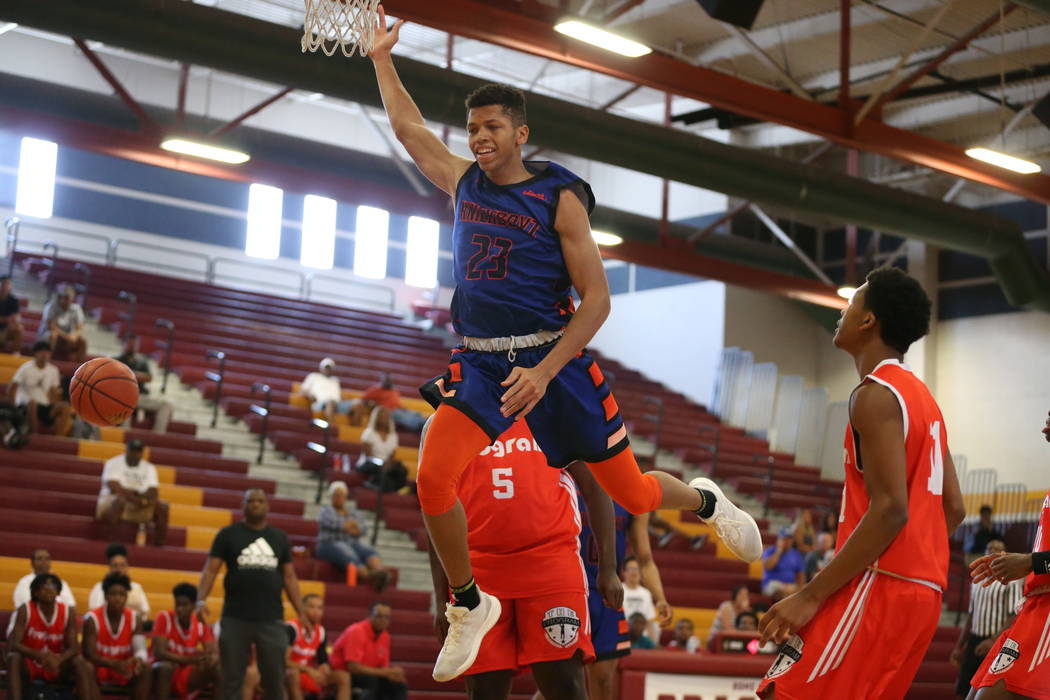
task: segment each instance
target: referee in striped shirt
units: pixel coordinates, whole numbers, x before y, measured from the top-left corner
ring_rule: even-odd
[[[969,613],[958,640],[951,653],[950,662],[960,670],[956,688],[957,699],[965,700],[970,691],[970,682],[995,640],[1014,620],[1016,607],[1023,598],[1023,579],[1017,579],[1005,585],[996,580],[987,586],[971,583]],[[994,539],[987,543],[986,554],[1004,553],[1005,546],[1002,540]]]

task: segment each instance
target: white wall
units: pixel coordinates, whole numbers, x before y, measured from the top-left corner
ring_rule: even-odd
[[[1023,481],[1031,490],[1050,487],[1050,449],[1040,432],[1050,409],[1050,314],[1039,312],[1018,312],[939,322],[936,355],[936,395],[946,420],[951,451],[967,455],[969,468],[996,468],[1001,482]]]
[[[723,347],[723,326],[725,314],[725,285],[719,282],[705,281],[689,284],[618,295],[613,298],[611,315],[591,345],[600,351],[705,405],[710,405],[720,354]]]

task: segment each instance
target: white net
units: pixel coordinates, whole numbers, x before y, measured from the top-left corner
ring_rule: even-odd
[[[326,56],[331,56],[340,51],[349,58],[358,52],[361,56],[366,56],[373,46],[375,31],[377,24],[379,0],[305,0],[304,32],[301,44],[303,52],[321,50]]]

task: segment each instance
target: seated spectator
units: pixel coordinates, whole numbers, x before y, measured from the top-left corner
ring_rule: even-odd
[[[751,609],[750,592],[747,584],[739,584],[732,589],[731,598],[721,603],[718,608],[714,619],[710,628],[707,642],[709,646],[719,632],[733,630],[735,621],[740,614]]]
[[[131,582],[129,590],[126,595],[126,605],[144,621],[149,620],[151,612],[148,599],[141,585],[136,582]],[[129,576],[128,552],[125,546],[119,543],[113,543],[107,547],[105,554],[110,570],[109,574],[120,574],[124,576]],[[88,609],[92,610],[101,607],[106,601],[102,582],[98,582],[89,593]]]
[[[299,393],[309,401],[313,412],[323,412],[326,419],[330,422],[334,421],[335,415],[343,409],[341,400],[342,392],[340,381],[335,374],[335,362],[331,357],[326,357],[319,362],[319,370],[308,374],[301,383]],[[345,402],[347,407],[353,402]]]
[[[839,514],[834,511],[826,511],[821,521],[821,532],[826,532],[834,535],[836,534],[839,521]]]
[[[628,629],[630,641],[630,645],[632,649],[654,649],[656,645],[646,634],[649,623],[641,612],[634,612],[628,616]]]
[[[23,329],[20,317],[21,302],[12,292],[12,281],[10,275],[1,275],[0,280],[0,352],[20,354],[22,345]]]
[[[159,479],[155,466],[143,459],[144,446],[141,440],[132,439],[127,442],[125,454],[113,457],[105,462],[101,480],[102,484],[96,510],[96,517],[108,524],[108,537],[112,540],[117,539],[119,525],[123,521],[153,527],[153,545],[160,546],[165,545],[169,511],[168,504],[158,498]]]
[[[126,335],[124,342],[124,347],[122,353],[114,358],[126,365],[133,371],[138,381],[139,395],[137,410],[154,414],[153,431],[157,433],[166,433],[173,411],[173,404],[165,398],[150,396],[148,383],[152,381],[152,373],[150,363],[147,357],[138,353],[138,338],[134,335]],[[124,427],[129,427],[131,423],[130,416]]]
[[[47,342],[49,347],[57,357],[66,358],[81,364],[86,358],[87,348],[86,339],[83,333],[85,315],[80,305],[75,302],[76,291],[71,285],[64,285],[59,291],[58,296],[47,303],[44,308],[41,323],[37,333],[37,340]]]
[[[54,433],[59,436],[67,436],[72,428],[73,417],[72,410],[68,402],[62,400],[61,377],[57,366],[51,363],[51,345],[45,341],[37,341],[32,348],[34,359],[23,363],[15,373],[8,387],[9,396],[13,393],[15,406],[24,406],[27,410],[31,432],[38,434],[43,427],[52,428]]]
[[[805,555],[805,566],[806,582],[811,581],[815,575],[825,567],[834,555],[834,535],[827,532],[822,532],[817,535],[816,548]]]
[[[1004,535],[995,528],[992,521],[993,509],[991,505],[984,504],[980,507],[978,524],[974,530],[966,537],[964,547],[967,554],[972,557],[983,555],[986,551],[989,542],[1004,539]]]
[[[776,544],[765,549],[762,558],[764,571],[762,585],[762,592],[773,599],[778,600],[797,591],[805,582],[805,563],[803,557],[794,546],[794,538],[788,528],[781,528]]]
[[[195,611],[198,594],[197,587],[186,582],[177,584],[173,589],[174,609],[160,612],[151,631],[154,676],[153,686],[155,699],[166,700],[172,697],[194,697],[201,690],[221,687],[218,649],[210,626],[199,619]]]
[[[348,684],[354,689],[362,689],[370,700],[406,700],[408,692],[404,668],[390,666],[390,636],[389,629],[392,613],[391,606],[382,602],[372,603],[369,618],[348,626],[335,642],[330,658],[330,663],[336,683],[345,688]]]
[[[7,684],[8,690],[7,697],[17,699],[23,698],[23,689],[36,682],[56,683],[68,686],[75,685],[79,698],[89,698],[90,669],[81,657],[74,610],[59,600],[63,585],[56,575],[43,573],[35,576],[30,584],[30,599],[17,607],[12,617],[14,625],[8,640],[9,644]]]
[[[796,520],[792,528],[795,547],[800,554],[805,555],[812,551],[816,543],[816,532],[813,521],[813,514],[810,508],[802,508],[799,512]]]
[[[394,388],[390,373],[385,372],[380,375],[379,383],[366,389],[361,398],[353,403],[350,409],[351,424],[360,425],[365,415],[369,415],[374,408],[381,407],[389,411],[396,425],[405,430],[413,432],[420,432],[427,418],[418,412],[403,407],[400,392]]]
[[[376,551],[362,541],[367,529],[367,523],[357,510],[347,504],[348,487],[343,481],[335,481],[327,488],[331,503],[324,506],[319,515],[319,530],[315,553],[317,558],[344,569],[348,566],[358,567],[359,575],[372,583],[379,592],[387,585],[390,577]]]
[[[395,457],[399,444],[398,435],[389,411],[382,407],[377,407],[372,410],[368,425],[361,434],[362,452],[356,467],[368,476],[371,485],[386,492],[396,492],[408,484],[408,469]]]
[[[648,589],[641,585],[641,569],[635,556],[629,556],[624,559],[622,576],[624,593],[623,604],[624,616],[629,619],[633,613],[641,613],[645,619],[648,627],[646,633],[650,640],[654,642],[659,640],[660,634],[659,627],[656,621],[657,617],[657,612],[652,594]]]
[[[328,642],[325,629],[321,624],[323,616],[323,600],[318,594],[308,594],[302,597],[302,613],[299,618],[288,621],[289,643],[286,673],[288,697],[292,700],[304,700],[304,694],[320,697],[330,688],[336,689],[337,698],[343,696],[349,699],[351,691],[348,677],[344,675],[337,680],[329,667],[327,650]]]
[[[667,649],[682,650],[692,653],[696,653],[700,646],[700,640],[694,633],[694,623],[688,618],[680,618],[675,625],[673,636],[668,644]]]
[[[133,700],[145,700],[149,699],[152,677],[142,621],[126,604],[131,583],[126,575],[114,572],[107,575],[102,583],[105,600],[105,604],[91,610],[84,618],[83,631],[83,657],[95,668],[89,682],[92,687],[90,697],[98,698],[102,697],[100,686],[127,687]]]
[[[19,606],[31,601],[31,583],[38,576],[45,574],[52,574],[51,568],[52,560],[49,550],[45,548],[38,548],[33,551],[30,561],[32,572],[24,576],[17,582],[13,592],[13,609],[17,610]],[[70,588],[59,579],[60,586],[58,600],[71,609],[76,609],[75,598]]]
[[[759,619],[756,612],[748,610],[740,613],[736,618],[734,622],[734,627],[736,631],[751,632],[758,632]]]

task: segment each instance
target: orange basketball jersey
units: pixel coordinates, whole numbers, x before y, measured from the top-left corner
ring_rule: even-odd
[[[556,592],[588,589],[578,548],[581,520],[576,497],[575,483],[566,471],[551,468],[524,420],[519,420],[469,464],[460,479],[457,492],[467,514],[469,550],[476,580],[484,590],[501,598],[531,597]]]
[[[941,411],[925,384],[906,367],[896,360],[884,360],[861,383],[876,383],[889,389],[899,401],[903,419],[906,455],[906,476],[908,496],[908,522],[873,565],[876,570],[929,585],[943,591],[946,587],[949,556],[948,534],[942,502],[944,462],[947,448],[947,434]],[[837,538],[840,550],[869,507],[869,499],[865,486],[862,461],[859,457],[861,436],[854,433],[851,425],[847,425],[845,440],[845,478],[842,508]]]
[[[1050,491],[1049,490],[1043,502],[1038,528],[1033,545],[1033,553],[1050,550]],[[1024,593],[1026,597],[1050,592],[1050,573],[1037,574],[1033,572],[1026,577],[1024,588]]]

